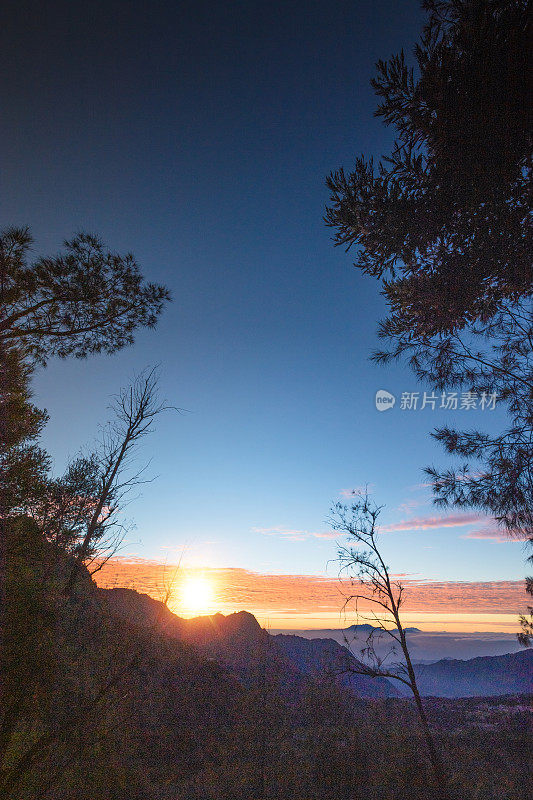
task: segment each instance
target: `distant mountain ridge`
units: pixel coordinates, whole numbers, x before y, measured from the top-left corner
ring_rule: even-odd
[[[482,656],[496,656],[521,651],[521,647],[517,641],[515,633],[489,632],[468,632],[423,631],[413,627],[405,628],[408,637],[411,656],[413,661],[419,663],[431,663],[448,658],[464,660]],[[344,646],[347,640],[350,648],[355,655],[365,646],[368,635],[374,629],[372,625],[361,624],[340,628],[297,630],[274,630],[273,633],[292,634],[306,638],[326,638],[333,639]],[[377,636],[375,643],[378,654],[384,656],[390,646],[387,636],[383,635],[380,642]]]
[[[390,681],[384,678],[373,678],[357,673],[362,665],[348,650],[333,639],[307,639],[293,635],[279,634],[273,637],[276,642],[290,659],[305,674],[332,681],[358,696],[369,698],[395,697],[399,696],[399,692]]]
[[[360,633],[370,633],[374,631],[379,632],[383,630],[379,627],[373,626],[370,624],[364,623],[362,624],[353,624],[342,630],[347,633],[349,632],[355,634]],[[403,629],[405,633],[419,633],[422,631],[415,627],[408,627]],[[391,631],[395,633],[398,629],[397,628],[392,628]]]
[[[528,649],[520,652],[499,656],[485,656],[468,660],[444,659],[432,664],[414,665],[420,691],[425,696],[448,697],[466,697],[529,693],[533,688],[533,650]]]

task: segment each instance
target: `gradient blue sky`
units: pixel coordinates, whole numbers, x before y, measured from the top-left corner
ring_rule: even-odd
[[[502,415],[488,412],[375,411],[374,394],[380,387],[399,393],[420,388],[404,366],[378,368],[368,361],[383,306],[376,283],[357,274],[345,252],[334,248],[322,218],[327,196],[323,177],[341,164],[349,168],[358,153],[379,155],[390,147],[390,134],[373,115],[376,102],[369,84],[376,60],[415,43],[423,18],[417,2],[140,2],[50,3],[8,2],[0,35],[2,55],[2,218],[6,224],[31,225],[38,253],[56,253],[63,239],[82,229],[98,233],[113,250],[134,252],[149,278],[167,283],[175,297],[155,332],[141,332],[134,347],[110,357],[94,357],[85,362],[53,362],[35,378],[36,400],[52,414],[44,439],[60,472],[67,458],[91,440],[106,417],[107,398],[143,366],[161,363],[163,396],[188,412],[164,415],[143,450],[157,478],[127,510],[137,524],[123,552],[172,561],[183,551],[192,563],[284,573],[321,574],[335,554],[335,541],[309,534],[327,532],[328,507],[345,490],[368,482],[387,508],[383,519],[390,523],[436,515],[420,468],[446,460],[428,437],[430,428],[445,421],[496,426]],[[386,533],[385,550],[393,570],[444,580],[509,580],[522,578],[524,566],[521,544],[462,537],[485,525],[474,522],[466,526]]]

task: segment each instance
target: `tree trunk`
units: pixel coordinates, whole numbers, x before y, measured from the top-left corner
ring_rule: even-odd
[[[450,800],[447,779],[442,761],[435,745],[434,738],[427,719],[422,699],[417,686],[416,677],[410,657],[404,632],[400,629],[401,642],[408,671],[411,688],[419,716],[435,780],[435,784],[438,794],[435,796],[441,800]]]

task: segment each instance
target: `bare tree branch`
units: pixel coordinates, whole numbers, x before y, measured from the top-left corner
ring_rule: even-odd
[[[447,781],[442,762],[434,741],[417,684],[415,672],[410,656],[406,633],[400,615],[404,589],[400,582],[391,580],[389,570],[383,558],[377,542],[378,534],[377,522],[382,508],[371,501],[367,491],[363,493],[354,492],[351,506],[337,503],[333,506],[330,521],[333,529],[349,536],[350,544],[339,548],[340,575],[347,575],[352,590],[346,596],[343,610],[353,606],[357,624],[361,619],[375,623],[366,639],[366,644],[361,653],[363,660],[359,660],[360,667],[351,667],[348,671],[374,678],[378,677],[392,679],[406,685],[412,693],[420,719],[437,788],[442,798],[448,798]],[[379,655],[376,646],[383,636],[394,642],[385,657]],[[396,654],[396,644],[400,649],[404,661],[396,663],[386,663],[389,656]],[[361,603],[370,609],[362,614],[359,609]],[[391,631],[391,623],[397,627]]]

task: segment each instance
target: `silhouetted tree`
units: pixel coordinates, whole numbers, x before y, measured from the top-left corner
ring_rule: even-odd
[[[165,303],[171,297],[164,286],[145,282],[133,255],[119,255],[107,250],[97,237],[82,232],[66,243],[64,252],[54,257],[41,257],[29,265],[27,260],[33,240],[27,228],[7,228],[0,237],[0,341],[19,344],[25,355],[43,364],[52,356],[63,358],[70,355],[82,357],[99,352],[112,353],[133,342],[134,330],[140,327],[153,327]]]
[[[527,616],[522,614],[519,618],[521,627],[521,631],[517,636],[519,643],[525,647],[530,647],[533,643],[533,606],[529,604]],[[528,576],[526,579],[526,593],[533,599],[533,576]],[[529,555],[528,561],[533,564],[533,555]],[[533,547],[533,540],[530,540],[529,544]]]
[[[433,436],[449,454],[463,459],[457,468],[444,470],[429,467],[425,470],[431,479],[435,502],[441,506],[474,507],[489,513],[510,536],[529,538],[533,535],[533,327],[530,298],[525,298],[511,305],[505,301],[498,312],[484,325],[473,325],[468,333],[461,336],[457,331],[439,339],[437,348],[420,340],[411,358],[411,365],[420,379],[430,382],[435,391],[464,388],[464,396],[482,405],[492,396],[507,407],[510,420],[509,427],[496,437],[477,430],[459,431],[446,426],[435,430]]]
[[[143,438],[150,432],[155,417],[164,410],[171,408],[159,400],[157,371],[153,368],[138,375],[131,385],[121,390],[114,400],[112,407],[114,418],[103,431],[100,448],[88,457],[75,459],[70,465],[65,478],[55,484],[42,523],[44,533],[49,538],[61,541],[73,558],[73,567],[64,592],[69,593],[74,587],[78,566],[98,563],[89,570],[96,572],[116,549],[122,538],[123,524],[118,517],[129,492],[143,481],[144,468],[133,470],[129,469],[135,449]]]
[[[335,244],[358,248],[356,267],[380,280],[391,313],[380,324],[379,335],[389,341],[390,348],[372,356],[380,363],[406,357],[417,377],[431,386],[438,404],[442,391],[460,389],[483,405],[491,394],[507,407],[511,425],[498,436],[443,427],[432,433],[449,454],[463,460],[451,470],[428,469],[437,505],[476,507],[490,514],[510,536],[533,537],[533,348],[530,198],[531,192],[531,126],[528,41],[529,3],[524,0],[425,0],[428,22],[415,49],[416,69],[409,66],[403,52],[386,62],[380,60],[373,85],[381,101],[376,114],[395,129],[397,137],[391,154],[375,166],[372,159],[358,158],[353,172],[336,171],[326,180],[332,197],[325,222],[336,229]]]
[[[140,326],[153,326],[169,295],[165,287],[145,282],[132,255],[120,256],[105,250],[101,242],[93,236],[81,234],[65,244],[66,253],[53,258],[41,257],[31,264],[26,262],[33,241],[27,229],[8,228],[0,236],[0,465],[0,518],[19,512],[41,497],[49,462],[48,455],[36,444],[48,415],[32,406],[29,383],[35,361],[44,364],[51,355],[82,357],[94,352],[113,352],[132,342],[134,330]]]
[[[32,368],[23,362],[17,348],[0,343],[0,616],[5,609],[7,557],[6,542],[9,531],[10,521],[17,518],[21,511],[27,504],[40,502],[46,491],[50,461],[48,454],[39,446],[38,440],[47,418],[46,412],[38,410],[31,401],[30,379]],[[0,633],[6,630],[3,618],[0,622]]]
[[[442,798],[448,798],[447,780],[440,756],[437,750],[418,687],[400,611],[403,603],[404,588],[400,582],[392,579],[378,545],[378,531],[377,522],[382,508],[373,503],[366,494],[354,493],[354,500],[349,506],[337,502],[332,509],[331,523],[334,530],[348,535],[349,543],[338,550],[341,573],[349,577],[351,590],[345,601],[345,610],[349,605],[354,607],[357,622],[361,620],[372,623],[373,627],[367,638],[359,666],[350,667],[350,671],[367,676],[389,678],[400,682],[411,691],[416,705],[434,776],[436,788]],[[376,650],[376,635],[390,640],[391,646],[387,656],[379,656]],[[398,655],[401,660],[393,661]]]
[[[41,496],[46,483],[49,466],[49,457],[38,443],[41,432],[48,419],[46,412],[38,409],[31,402],[30,378],[33,369],[21,359],[19,350],[15,347],[6,345],[0,342],[0,520],[5,519],[9,514]]]
[[[49,457],[37,442],[48,415],[31,404],[30,378],[35,363],[45,364],[48,357],[85,356],[96,351],[113,352],[132,342],[135,328],[154,325],[169,292],[163,287],[145,283],[132,256],[119,256],[107,252],[96,238],[82,234],[66,245],[66,253],[56,258],[41,258],[29,266],[26,261],[32,240],[27,230],[11,229],[0,235],[0,612],[2,677],[0,713],[0,785],[2,796],[25,797],[24,780],[57,747],[64,753],[45,781],[53,780],[75,754],[75,743],[103,703],[116,692],[125,675],[135,669],[143,652],[135,650],[117,670],[87,671],[88,691],[80,700],[74,673],[88,651],[98,654],[97,631],[71,640],[62,648],[70,626],[77,636],[78,617],[61,587],[70,589],[84,562],[93,557],[110,531],[117,528],[116,514],[127,489],[139,481],[139,474],[127,477],[123,472],[134,444],[147,433],[153,418],[163,408],[157,401],[154,371],[145,373],[116,399],[116,421],[105,431],[101,447],[89,457],[74,460],[61,481],[49,479]],[[52,691],[55,685],[61,686],[61,698]]]
[[[335,172],[327,179],[332,196],[325,220],[337,230],[335,238],[337,245],[360,246],[356,263],[365,273],[384,280],[384,293],[392,309],[391,321],[402,331],[425,335],[449,331],[491,315],[503,299],[511,300],[531,290],[530,232],[524,224],[529,215],[531,148],[528,27],[529,3],[524,0],[427,0],[422,4],[430,17],[415,51],[417,70],[409,67],[403,53],[377,65],[377,77],[372,83],[381,101],[376,114],[396,130],[397,138],[391,154],[375,168],[371,159],[358,158],[354,173]]]

